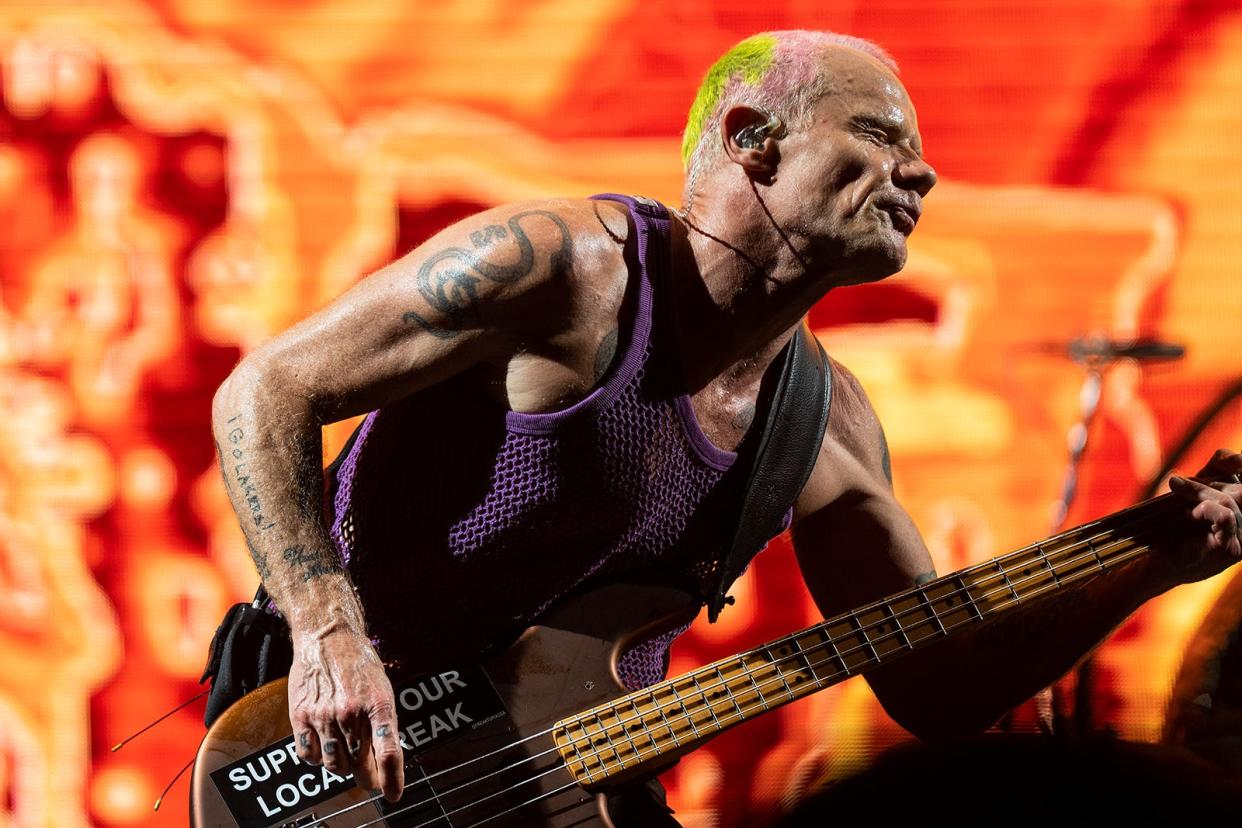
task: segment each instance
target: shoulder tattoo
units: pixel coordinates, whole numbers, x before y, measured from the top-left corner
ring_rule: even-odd
[[[594,360],[594,379],[597,383],[602,379],[614,360],[617,348],[619,331],[614,328],[604,336],[599,345]]]
[[[550,266],[554,272],[567,272],[572,268],[573,244],[568,226],[558,214],[544,210],[530,210],[517,213],[508,219],[506,225],[488,225],[470,234],[473,250],[460,247],[450,247],[433,254],[420,266],[416,278],[417,290],[432,312],[443,318],[436,323],[414,310],[404,312],[402,319],[406,324],[415,324],[439,339],[454,339],[469,323],[481,320],[476,286],[483,280],[498,284],[514,284],[529,276],[535,268],[535,247],[521,226],[522,220],[537,216],[553,222],[560,232],[561,244],[551,255]],[[498,242],[505,242],[510,239],[518,246],[518,259],[510,263],[497,263],[485,257]]]
[[[879,432],[882,468],[886,478],[891,486],[893,482],[893,477],[891,465],[891,457],[884,430],[881,424]]]

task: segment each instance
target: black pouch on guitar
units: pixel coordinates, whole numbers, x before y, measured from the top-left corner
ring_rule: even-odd
[[[200,683],[212,680],[204,715],[204,723],[208,728],[230,706],[246,694],[273,680],[287,675],[292,664],[292,648],[288,625],[282,617],[266,611],[267,595],[261,586],[251,604],[236,604],[229,610],[213,637],[209,650],[208,662]]]

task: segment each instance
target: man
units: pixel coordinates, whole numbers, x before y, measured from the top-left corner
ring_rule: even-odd
[[[213,420],[225,477],[263,581],[292,628],[295,657],[289,680],[290,715],[300,755],[397,799],[403,780],[392,692],[380,656],[403,669],[495,645],[588,579],[645,571],[694,585],[722,543],[740,491],[726,472],[765,398],[762,381],[810,307],[832,288],[880,279],[899,270],[935,173],[924,159],[914,110],[889,58],[873,44],[840,35],[785,31],[744,40],[712,67],[691,112],[684,148],[688,169],[684,209],[672,215],[645,200],[549,200],[495,208],[448,229],[247,357],[216,394]],[[914,732],[927,737],[978,730],[1058,675],[1140,603],[1178,583],[1217,572],[1238,558],[1241,488],[1177,479],[1174,485],[1204,529],[1192,548],[1149,557],[1054,600],[907,657],[867,676],[889,713]],[[833,364],[834,397],[817,464],[794,508],[793,538],[806,583],[826,617],[935,576],[914,524],[893,497],[883,432],[864,393],[844,366]],[[321,512],[320,425],[374,408],[338,471],[331,533]],[[665,639],[622,664],[628,680],[639,686],[657,675]],[[1218,477],[1242,471],[1242,455],[1221,452],[1204,472]]]

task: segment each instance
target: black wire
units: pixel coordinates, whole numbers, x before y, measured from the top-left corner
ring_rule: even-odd
[[[1166,461],[1159,471],[1152,477],[1139,493],[1136,499],[1140,501],[1149,499],[1154,496],[1161,483],[1183,459],[1185,455],[1210,424],[1229,404],[1242,395],[1242,377],[1238,377],[1225,387],[1211,403],[1203,409],[1197,418],[1187,428],[1180,439],[1168,453]]]

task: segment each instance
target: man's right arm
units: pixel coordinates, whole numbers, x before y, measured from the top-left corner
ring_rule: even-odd
[[[290,715],[300,756],[340,774],[354,771],[361,786],[382,789],[390,800],[400,797],[403,775],[392,689],[367,635],[364,611],[327,535],[322,508],[321,425],[376,408],[485,362],[501,366],[531,341],[552,337],[568,321],[553,309],[562,309],[574,258],[573,241],[580,211],[574,202],[539,202],[494,209],[447,229],[409,255],[363,280],[338,300],[257,349],[241,363],[219,389],[213,403],[213,430],[227,489],[263,584],[290,624],[295,658],[289,677]]]

